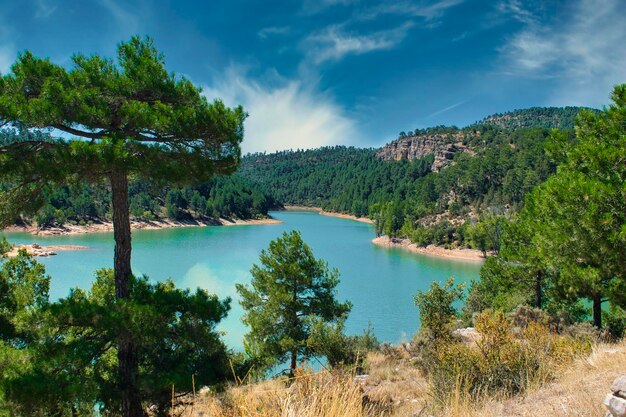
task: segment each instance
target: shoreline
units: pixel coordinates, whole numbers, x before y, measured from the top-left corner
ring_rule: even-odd
[[[161,219],[150,221],[135,221],[131,220],[131,230],[158,230],[171,228],[186,227],[225,226],[268,225],[271,224],[281,224],[282,222],[273,218],[270,217],[262,219],[253,219],[245,220],[237,219],[233,220],[225,218],[205,220],[177,221]],[[109,233],[113,231],[113,222],[95,222],[95,223],[84,225],[75,225],[67,224],[60,227],[51,227],[40,229],[34,226],[10,226],[0,231],[13,232],[25,232],[37,236],[77,235],[91,233]]]
[[[45,246],[34,243],[35,244],[20,244],[13,246],[11,250],[5,254],[6,257],[11,258],[18,256],[20,250],[25,250],[30,255],[37,257],[41,257],[56,256],[58,251],[71,251],[86,250],[90,247],[78,245],[53,245]]]
[[[473,249],[446,249],[438,246],[432,245],[421,247],[407,239],[403,239],[391,238],[387,235],[372,239],[372,243],[378,246],[385,247],[399,248],[405,250],[415,253],[433,257],[453,259],[461,261],[484,262],[485,258],[483,256],[481,251]]]
[[[364,217],[358,217],[353,215],[341,213],[334,212],[330,212],[326,211],[321,208],[317,207],[304,206],[294,205],[285,205],[284,208],[285,211],[307,211],[316,212],[321,215],[325,216],[345,219],[352,220],[360,222],[369,224],[373,224],[373,221],[368,218]]]

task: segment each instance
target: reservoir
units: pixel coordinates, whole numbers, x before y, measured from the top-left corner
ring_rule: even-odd
[[[403,249],[380,247],[371,243],[374,233],[373,226],[353,220],[324,216],[314,212],[281,211],[269,213],[283,224],[191,227],[133,231],[133,270],[136,275],[144,274],[154,281],[170,278],[180,287],[203,288],[223,298],[233,298],[229,315],[219,326],[229,347],[241,350],[246,327],[240,321],[242,311],[237,301],[235,283],[249,283],[251,278],[249,271],[254,263],[258,263],[259,252],[285,231],[299,230],[305,242],[310,245],[316,258],[321,258],[340,271],[340,283],[337,289],[339,301],[348,300],[354,304],[345,329],[350,334],[360,334],[370,322],[379,341],[395,343],[409,340],[419,327],[418,311],[412,299],[418,290],[426,290],[433,281],[442,282],[451,276],[458,282],[469,282],[477,279],[481,263],[440,258],[408,252]],[[113,267],[113,233],[97,233],[61,236],[34,236],[24,233],[5,233],[12,243],[39,243],[43,245],[84,245],[90,249],[78,251],[62,251],[50,258],[38,258],[46,267],[47,273],[52,276],[50,294],[52,300],[66,296],[71,288],[89,289],[96,269]]]

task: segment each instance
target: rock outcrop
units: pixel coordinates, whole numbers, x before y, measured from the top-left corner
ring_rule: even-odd
[[[606,417],[626,417],[626,375],[616,378],[611,387],[612,393],[605,396],[604,404],[608,409]]]
[[[418,159],[432,154],[435,158],[431,170],[435,172],[451,163],[456,153],[467,150],[463,143],[463,139],[467,132],[459,131],[454,133],[430,133],[403,137],[391,142],[380,149],[376,154],[379,159],[390,161],[398,161],[403,159],[412,160]]]

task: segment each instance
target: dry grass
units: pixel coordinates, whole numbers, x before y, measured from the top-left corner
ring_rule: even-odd
[[[258,384],[244,385],[232,388],[225,393],[214,395],[207,393],[198,395],[194,405],[178,415],[185,417],[317,417],[323,416],[344,417],[381,416],[386,414],[375,404],[370,404],[364,401],[362,388],[349,373],[323,371],[316,373],[303,371],[292,380],[270,380]]]
[[[493,399],[484,401],[481,406],[475,401],[459,393],[449,405],[440,415],[448,417],[540,417],[544,416],[557,417],[603,417],[607,411],[602,404],[603,399],[608,392],[612,381],[617,377],[626,373],[626,340],[618,344],[600,344],[595,346],[591,355],[577,360],[564,368],[557,378],[553,381],[529,391],[526,395],[498,401]]]
[[[175,415],[186,417],[396,417],[404,416],[487,417],[582,417],[603,416],[605,412],[602,402],[614,378],[626,372],[626,340],[618,344],[601,344],[595,346],[591,355],[563,365],[563,369],[557,372],[557,379],[539,386],[529,388],[525,395],[506,399],[474,398],[450,386],[450,400],[445,408],[433,408],[431,388],[428,382],[407,356],[402,354],[395,355],[373,353],[368,356],[369,377],[364,382],[357,381],[350,372],[302,372],[294,381],[274,380],[231,388],[226,393],[218,394],[206,393],[197,395],[193,408],[178,411]]]

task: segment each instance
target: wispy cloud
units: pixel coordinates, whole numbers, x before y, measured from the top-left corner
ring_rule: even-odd
[[[466,0],[441,0],[437,1],[406,1],[384,2],[378,5],[365,10],[361,12],[359,17],[363,19],[374,19],[381,15],[401,15],[407,17],[419,17],[431,20],[442,16],[447,10],[464,2]]]
[[[527,24],[538,24],[538,18],[532,8],[527,7],[519,0],[504,0],[497,4],[497,9],[499,13],[509,16],[520,22]]]
[[[391,49],[403,41],[410,29],[414,26],[414,22],[407,22],[400,26],[389,30],[379,31],[362,35],[345,32],[342,25],[336,25],[328,27],[322,31],[308,37],[303,44],[303,48],[314,63],[319,64],[326,61],[339,60],[347,55],[357,55],[379,50]]]
[[[267,27],[262,29],[257,33],[260,38],[265,39],[273,35],[283,35],[288,34],[291,30],[290,26],[274,26],[272,27]]]
[[[36,6],[35,13],[35,18],[42,19],[46,19],[50,17],[57,9],[57,5],[51,4],[46,0],[36,0],[35,5]]]
[[[426,119],[430,118],[440,115],[460,106],[466,103],[467,101],[468,100],[463,100],[458,102],[441,109],[432,113],[425,117],[428,118]]]
[[[503,58],[503,71],[517,76],[549,78],[558,78],[551,104],[574,104],[601,105],[607,102],[607,98],[614,84],[626,81],[626,26],[623,21],[626,11],[626,4],[621,0],[605,0],[601,2],[589,0],[578,0],[569,10],[568,16],[551,25],[540,25],[529,20],[525,28],[513,36],[501,51]]]
[[[336,6],[347,6],[359,3],[359,0],[305,0],[302,4],[301,13],[306,15],[310,15],[322,12],[331,7]]]
[[[249,115],[245,123],[245,139],[242,145],[244,152],[257,152],[304,148],[312,148],[330,145],[353,143],[357,135],[356,122],[347,116],[343,108],[326,95],[315,92],[313,88],[304,86],[301,81],[291,80],[284,80],[277,86],[271,87],[249,79],[243,71],[231,67],[224,78],[205,89],[205,94],[209,99],[220,98],[228,105],[242,104]]]
[[[139,32],[140,25],[139,14],[131,12],[123,7],[124,2],[117,2],[114,0],[97,0],[99,4],[105,8],[112,16],[116,22],[116,26],[121,29],[127,34],[134,34]]]

